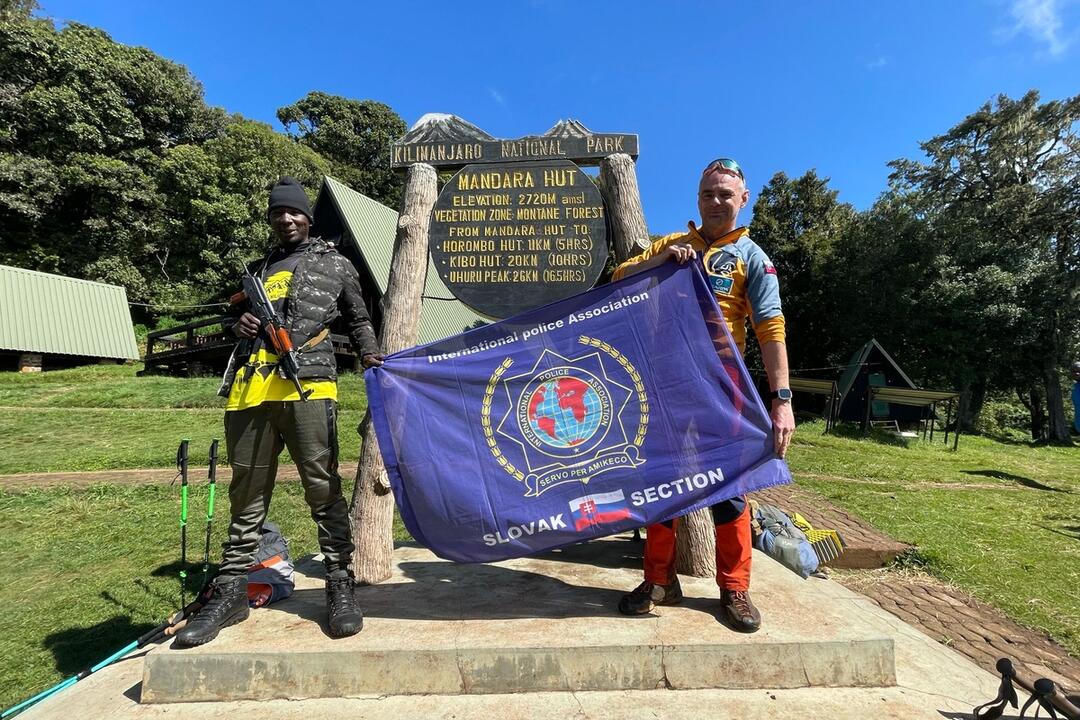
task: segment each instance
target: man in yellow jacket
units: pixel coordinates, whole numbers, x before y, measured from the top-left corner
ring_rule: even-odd
[[[775,450],[783,458],[794,430],[785,339],[785,329],[776,270],[766,254],[750,239],[747,227],[737,227],[738,213],[750,200],[743,172],[734,160],[723,158],[711,162],[702,173],[698,190],[698,208],[701,219],[700,228],[690,221],[687,232],[668,235],[655,242],[641,254],[620,265],[613,274],[615,280],[671,262],[701,262],[736,345],[745,352],[746,326],[748,318],[759,343],[770,387],[769,405],[775,433]],[[760,615],[749,596],[752,545],[749,510],[743,497],[719,503],[711,508],[716,528],[716,562],[723,614],[736,630],[750,633],[760,628]],[[625,614],[643,614],[657,606],[675,604],[683,599],[675,570],[675,545],[678,519],[648,527],[644,558],[644,582],[621,599],[618,609]]]

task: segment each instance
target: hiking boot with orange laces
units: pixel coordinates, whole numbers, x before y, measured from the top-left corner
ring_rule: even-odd
[[[760,629],[761,617],[759,612],[752,602],[748,591],[721,590],[721,606],[724,616],[735,630],[746,633],[751,633]]]
[[[646,581],[642,583],[633,591],[623,596],[619,603],[618,608],[621,613],[628,615],[644,614],[649,612],[657,605],[673,605],[679,603],[683,597],[677,576],[671,584],[663,585]]]

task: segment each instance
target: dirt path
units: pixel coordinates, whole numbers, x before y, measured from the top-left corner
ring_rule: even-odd
[[[23,491],[36,488],[60,487],[81,488],[104,484],[121,484],[128,485],[151,484],[169,484],[177,474],[175,469],[153,468],[155,469],[142,469],[72,472],[9,474],[0,476],[0,489],[7,491]],[[295,481],[299,479],[296,469],[291,465],[281,465],[278,474],[278,480]],[[208,467],[189,467],[189,479],[200,482],[207,477]],[[340,472],[343,478],[350,478],[355,475],[356,463],[341,464]],[[231,478],[231,470],[226,464],[218,469],[218,482],[227,483]]]

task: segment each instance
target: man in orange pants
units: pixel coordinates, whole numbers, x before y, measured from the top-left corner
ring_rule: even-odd
[[[668,235],[655,242],[641,254],[620,265],[613,275],[614,280],[656,267],[665,262],[702,261],[709,282],[736,345],[744,352],[748,318],[760,345],[770,388],[770,414],[774,425],[776,453],[783,458],[794,430],[785,339],[785,330],[776,271],[766,254],[750,239],[747,227],[737,227],[738,212],[748,203],[749,196],[743,172],[734,160],[723,158],[711,162],[702,173],[698,190],[698,207],[701,218],[701,228],[690,221],[687,232]],[[749,596],[752,542],[749,510],[743,497],[715,504],[711,509],[715,525],[717,581],[720,588],[722,613],[737,631],[752,632],[760,628],[760,615]],[[648,613],[657,605],[677,604],[683,598],[675,570],[675,548],[678,519],[648,527],[644,561],[644,582],[621,599],[618,610],[629,615]],[[734,365],[726,366],[738,385],[738,371]]]

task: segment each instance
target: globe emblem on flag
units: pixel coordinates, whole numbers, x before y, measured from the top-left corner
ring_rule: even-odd
[[[550,446],[561,449],[572,448],[590,440],[600,426],[603,413],[601,398],[595,389],[585,381],[574,377],[567,376],[545,381],[534,388],[528,400],[527,420],[535,436],[542,442]]]

